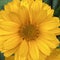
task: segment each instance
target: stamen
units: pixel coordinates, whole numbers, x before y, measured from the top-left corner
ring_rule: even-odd
[[[28,24],[26,25],[23,27],[23,25],[20,29],[19,33],[20,35],[23,39],[24,41],[24,39],[29,41],[30,40],[36,40],[34,39],[38,38],[39,34],[39,29],[37,28],[38,27],[32,24]]]

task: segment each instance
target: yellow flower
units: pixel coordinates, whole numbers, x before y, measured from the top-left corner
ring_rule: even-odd
[[[59,18],[55,17],[53,17],[54,10],[52,9],[51,8],[51,7],[41,1],[37,0],[33,1],[34,0],[28,0],[30,1],[26,0],[18,1],[20,0],[15,0],[11,2],[6,5],[4,10],[2,11],[0,11],[0,48],[1,52],[3,52],[6,57],[11,56],[9,55],[15,54],[15,60],[41,60],[42,56],[46,55],[46,56],[50,55],[51,51],[52,50],[58,46],[59,42],[57,38],[56,39],[56,35],[60,32],[58,27],[59,25]]]
[[[60,60],[60,49],[56,49],[50,54],[52,55],[48,56],[46,60]]]
[[[60,49],[57,49],[53,50],[53,51],[50,56],[49,56],[44,60],[60,60]],[[10,57],[4,59],[7,60],[14,60],[14,56],[10,56]],[[42,60],[44,58],[40,59]]]
[[[14,56],[10,56],[10,57],[5,58],[5,60],[14,60]]]

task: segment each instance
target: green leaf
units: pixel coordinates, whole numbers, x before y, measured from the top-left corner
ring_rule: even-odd
[[[52,5],[53,9],[56,9],[58,5],[59,1],[60,0],[52,0]]]
[[[0,10],[4,8],[4,5],[13,0],[0,0]]]
[[[56,48],[60,48],[60,44],[59,46]]]
[[[0,60],[5,60],[5,58],[3,54],[4,53],[0,53]]]
[[[60,42],[60,35],[57,36],[57,37]],[[60,43],[59,46],[56,48],[60,48]]]
[[[55,16],[60,17],[60,6],[55,10],[54,15]]]

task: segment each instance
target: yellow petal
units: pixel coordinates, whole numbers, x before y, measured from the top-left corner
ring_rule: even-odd
[[[37,39],[37,45],[40,51],[46,55],[50,55],[51,51],[47,44],[43,43],[45,42],[41,40],[43,39],[39,39],[38,41]]]
[[[17,23],[18,25],[22,25],[20,24],[20,20],[19,16],[20,18],[19,14],[12,12],[5,15],[9,15],[8,16],[10,20],[11,21]]]
[[[43,20],[42,16],[43,18],[43,14],[45,19],[46,16],[46,14],[43,10],[43,12],[41,11],[42,7],[42,2],[40,1],[36,1],[34,2],[33,2],[30,9],[30,13],[32,21],[32,23],[39,23]],[[42,19],[41,20],[41,18],[42,18]]]
[[[49,30],[53,33],[57,35],[60,35],[60,28],[56,28],[52,30]]]
[[[17,49],[18,48],[15,48],[4,52],[4,56],[7,57],[12,56],[10,55],[14,54]]]
[[[10,35],[15,33],[13,32],[9,32],[2,29],[0,29],[0,35]]]
[[[21,58],[25,57],[27,55],[28,51],[28,45],[26,41],[25,40],[21,43],[20,47],[19,51],[21,52],[19,54]]]
[[[21,6],[23,6],[27,8],[28,9],[29,9],[34,0],[22,0],[21,2]]]
[[[55,34],[54,34],[50,32],[45,32],[47,33],[43,34],[43,38],[48,40],[49,41],[54,42],[54,44],[58,44],[59,42]]]
[[[53,50],[50,56],[48,56],[46,60],[60,60],[60,49],[56,49],[54,50]]]
[[[21,57],[19,54],[20,52],[17,51],[15,54],[15,56],[14,60],[26,60],[26,56]]]
[[[15,55],[14,60],[19,60],[19,48],[15,53]]]
[[[14,37],[16,35],[14,34],[10,35],[0,35],[0,45],[2,41],[3,42],[7,40],[11,37]]]
[[[29,53],[27,57],[28,60],[32,60],[31,56],[30,55]]]
[[[19,36],[15,35],[14,37],[10,37],[10,39],[6,40],[3,45],[3,48],[8,50],[14,48],[20,43],[21,43],[22,40]]]
[[[54,44],[54,42],[46,40],[43,41],[51,48],[56,48],[58,46],[58,42],[57,44]]]
[[[18,0],[13,0],[15,1],[11,2],[4,6],[5,10],[5,11],[9,12],[13,12],[17,13],[20,6],[20,1]]]
[[[29,23],[29,14],[27,8],[23,7],[20,7],[19,12],[20,23],[22,24],[22,25],[27,23],[28,21]]]
[[[47,16],[53,16],[54,10],[50,8],[52,7],[50,6],[45,3],[43,3],[43,8],[45,11],[46,13],[47,11]]]
[[[40,53],[39,60],[45,60],[47,56],[43,54],[42,53],[41,51]]]
[[[20,0],[12,0],[16,3],[20,2]]]
[[[58,29],[59,23],[59,18],[54,17],[49,19],[51,20],[49,21],[48,21],[41,23],[40,28],[42,32],[44,30],[45,31],[53,29],[57,27]]]
[[[10,39],[12,37],[17,36],[14,34],[12,35],[4,35],[0,36],[0,51],[2,51],[3,49],[3,45],[5,41]],[[6,50],[4,50],[4,51],[5,51]]]
[[[17,59],[20,60],[26,60],[27,55],[28,51],[28,46],[26,41],[24,40],[21,44],[17,51],[16,50],[15,56],[15,60]]]
[[[39,51],[36,45],[37,44],[33,42],[29,42],[29,53],[31,57],[32,60],[39,60]]]
[[[14,60],[14,56],[9,56],[11,57],[5,57],[5,60]]]
[[[0,21],[0,29],[5,30],[3,31],[13,32],[17,32],[18,30],[19,29],[17,24],[13,22],[9,21]]]
[[[45,60],[47,56],[45,55],[40,51],[39,54],[39,60]]]
[[[25,1],[23,2],[28,2],[29,4],[33,4],[31,3],[35,1],[33,0],[22,0],[22,2]]]
[[[5,11],[1,11],[0,14],[0,22],[2,18],[2,21],[9,21],[15,23],[17,26],[19,22],[20,22],[19,17],[17,14],[18,13],[10,12],[10,13]]]
[[[47,33],[47,31],[44,35],[43,33],[43,37],[40,37],[44,39],[42,40],[51,48],[56,48],[59,44],[59,42],[55,35],[51,33]]]

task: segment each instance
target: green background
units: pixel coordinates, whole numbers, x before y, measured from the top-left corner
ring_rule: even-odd
[[[54,16],[56,16],[60,18],[60,0],[44,0],[42,1],[50,5],[53,10],[54,8],[55,13],[54,11]],[[13,1],[11,0],[0,0],[0,10],[3,10],[4,9],[4,5],[7,4],[7,3]],[[5,58],[3,55],[3,53],[0,53],[0,60],[4,60]],[[58,36],[57,37],[60,41],[60,36]],[[60,46],[57,47],[60,48]]]

